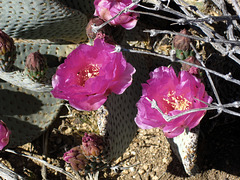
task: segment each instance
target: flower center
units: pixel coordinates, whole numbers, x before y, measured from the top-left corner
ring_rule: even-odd
[[[168,114],[169,111],[174,110],[178,110],[182,111],[187,110],[189,109],[192,103],[190,102],[185,98],[181,95],[177,96],[175,94],[177,93],[174,91],[169,91],[167,95],[167,98],[163,98],[163,102],[164,101],[169,105],[171,106],[166,107],[166,111],[165,114]]]
[[[100,67],[96,64],[90,64],[87,66],[82,70],[81,70],[77,73],[79,84],[84,87],[85,85],[85,83],[88,79],[96,77],[99,73]]]

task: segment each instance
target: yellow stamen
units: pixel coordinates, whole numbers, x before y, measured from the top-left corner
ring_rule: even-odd
[[[163,100],[169,104],[173,110],[178,110],[183,111],[189,109],[192,104],[192,103],[185,98],[181,95],[177,96],[175,94],[177,93],[174,91],[169,91],[167,95],[167,98],[163,98]],[[166,111],[165,114],[168,114],[168,111]]]

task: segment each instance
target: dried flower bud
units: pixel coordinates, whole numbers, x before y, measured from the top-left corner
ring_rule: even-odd
[[[82,147],[81,145],[84,154],[86,155],[84,156],[98,156],[102,153],[104,146],[103,140],[102,136],[98,136],[98,135],[92,133],[90,134],[85,133],[84,137],[82,139]]]
[[[197,75],[199,74],[199,68],[185,64],[186,63],[182,63],[182,70],[188,71],[190,74]],[[201,65],[199,61],[197,61],[197,59],[193,56],[189,56],[188,58],[184,60],[184,61],[195,64],[200,66]]]
[[[0,70],[5,71],[9,70],[13,64],[16,57],[16,47],[15,47],[13,39],[1,30],[0,31]]]
[[[1,30],[0,31],[0,55],[3,55],[11,51],[15,46],[14,47],[14,43],[13,39]]]
[[[179,35],[176,35],[173,40],[173,46],[176,50],[177,49],[185,51],[190,50],[190,44],[191,40],[190,38]],[[182,34],[189,35],[190,33],[185,29],[184,29],[179,32]]]
[[[104,41],[110,44],[115,44],[113,38],[112,34],[112,30],[111,26],[107,24],[108,25],[106,25],[100,29],[99,29],[97,33],[94,33],[92,30],[92,25],[94,25],[98,26],[104,23],[105,22],[101,19],[97,17],[91,19],[90,20],[86,28],[86,33],[90,41],[90,43],[93,43],[94,40],[98,38],[100,39],[104,39]]]
[[[45,76],[46,71],[47,67],[47,63],[46,59],[43,55],[38,52],[33,52],[35,53],[30,53],[27,57],[25,67],[27,74],[29,77],[30,78],[33,80],[41,81]]]
[[[5,123],[1,120],[0,121],[0,150],[1,150],[7,145],[9,141],[9,137],[11,133],[10,130],[9,131]]]
[[[81,171],[85,169],[86,165],[88,164],[88,160],[86,158],[82,153],[81,147],[79,146],[77,146],[64,153],[63,159],[68,163],[70,163],[73,169],[77,171]]]

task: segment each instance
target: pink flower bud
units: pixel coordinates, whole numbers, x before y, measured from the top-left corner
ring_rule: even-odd
[[[77,171],[79,171],[84,170],[88,162],[88,161],[84,155],[82,153],[81,147],[79,146],[77,146],[64,153],[63,159],[68,163],[70,163],[73,169]]]
[[[13,50],[13,49],[15,50],[14,42],[13,39],[1,30],[0,31],[0,55],[3,55]]]
[[[16,47],[15,47],[13,39],[10,37],[5,33],[1,30],[0,31],[0,71],[4,71],[5,72],[9,71],[14,63],[14,62],[16,58]]]
[[[90,20],[86,28],[86,32],[89,39],[92,41],[98,38],[100,39],[104,39],[104,41],[110,44],[115,44],[113,39],[112,32],[112,26],[111,28],[108,24],[103,27],[100,29],[99,29],[97,33],[94,33],[92,30],[92,26],[93,24],[97,26],[98,26],[104,23],[105,22],[101,19],[97,17],[91,19]]]
[[[9,142],[9,137],[11,133],[10,130],[9,131],[5,123],[1,120],[0,123],[0,150],[2,150]]]
[[[177,49],[185,51],[190,50],[190,44],[191,40],[190,38],[179,35],[176,35],[173,40],[173,46],[176,50]],[[185,29],[184,29],[179,32],[182,34],[189,35],[190,33]]]
[[[187,71],[191,74],[196,75],[200,74],[199,73],[199,68],[189,65],[188,65],[184,63],[182,63],[182,70]],[[195,64],[200,66],[201,65],[199,61],[193,56],[189,56],[188,58],[184,60],[184,61]]]
[[[31,79],[35,80],[39,80],[39,81],[45,77],[45,75],[47,67],[47,61],[45,57],[41,54],[38,52],[33,52],[35,53],[31,53],[27,56],[26,61],[25,67],[27,72],[27,74]]]
[[[85,133],[84,137],[82,139],[82,147],[81,145],[84,154],[86,155],[84,156],[99,156],[101,152],[102,153],[104,146],[103,140],[102,136],[98,136],[98,135],[92,133],[90,134]]]

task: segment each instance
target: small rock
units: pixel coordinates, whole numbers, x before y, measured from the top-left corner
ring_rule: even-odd
[[[145,173],[145,170],[141,169],[137,172],[141,175]]]
[[[144,164],[146,165],[143,165],[143,169],[146,170],[148,169],[148,165]]]
[[[157,176],[153,176],[152,179],[153,180],[158,180],[158,177]]]

